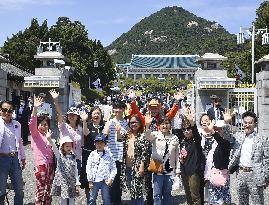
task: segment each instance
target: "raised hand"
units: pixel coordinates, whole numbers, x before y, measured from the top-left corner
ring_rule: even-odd
[[[195,112],[190,108],[192,107],[187,107],[189,108],[186,108],[185,114],[184,114],[187,119],[191,124],[192,126],[196,123],[194,123],[195,117]]]
[[[151,112],[148,111],[145,115],[145,125],[148,129],[149,128],[152,122],[153,118],[151,115]]]
[[[84,111],[80,113],[80,117],[82,121],[87,121],[88,119],[88,114]]]
[[[136,96],[135,92],[133,91],[131,91],[128,96],[131,100],[134,100]]]
[[[51,141],[52,131],[50,130],[48,130],[46,134],[46,137],[48,141]]]
[[[49,92],[53,99],[58,99],[59,95],[59,92],[55,92],[57,91],[54,89],[50,90]]]
[[[115,127],[116,131],[116,132],[120,132],[121,130],[121,124],[120,123],[116,123]]]
[[[208,132],[213,133],[214,131],[214,125],[216,124],[215,120],[212,120],[208,126],[207,125],[206,132],[210,133]]]
[[[232,119],[232,117],[230,109],[226,108],[225,107],[225,112],[224,110],[223,115],[225,123],[230,123]]]
[[[44,101],[44,98],[39,96],[35,98],[34,103],[34,107],[36,107],[36,108],[42,105]]]

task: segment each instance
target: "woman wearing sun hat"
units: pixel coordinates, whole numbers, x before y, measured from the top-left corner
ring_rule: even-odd
[[[79,173],[80,173],[81,162],[82,152],[82,127],[79,125],[80,121],[80,114],[79,109],[73,106],[69,108],[68,112],[67,110],[66,122],[64,122],[63,114],[61,110],[60,104],[58,102],[59,93],[54,90],[50,90],[50,93],[53,99],[55,106],[56,111],[57,113],[58,125],[60,132],[60,138],[63,136],[68,136],[73,140],[74,144],[73,150],[78,164],[77,165]]]

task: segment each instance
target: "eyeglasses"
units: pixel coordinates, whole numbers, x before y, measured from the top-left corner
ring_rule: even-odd
[[[191,126],[190,126],[186,128],[182,128],[182,130],[183,132],[191,130]]]
[[[137,121],[134,121],[130,122],[130,124],[137,124],[139,122]]]
[[[13,113],[14,110],[13,109],[1,108],[1,111],[5,113],[7,112],[8,113]]]

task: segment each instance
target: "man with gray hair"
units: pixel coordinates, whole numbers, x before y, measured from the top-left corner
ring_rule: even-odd
[[[257,122],[257,118],[256,114],[250,111],[248,111],[242,114],[244,132],[235,133],[235,142],[229,166],[230,173],[237,172],[237,192],[239,201],[239,205],[249,205],[249,195],[251,195],[252,200],[253,204],[258,205],[264,205],[264,194],[263,192],[264,188],[268,186],[269,182],[269,141],[268,136],[266,137],[259,134],[255,131],[256,126]]]

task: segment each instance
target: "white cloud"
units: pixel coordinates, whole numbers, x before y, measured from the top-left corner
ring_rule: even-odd
[[[32,5],[50,5],[67,4],[71,4],[75,1],[73,0],[0,0],[0,10],[17,10],[22,9],[27,6]]]

